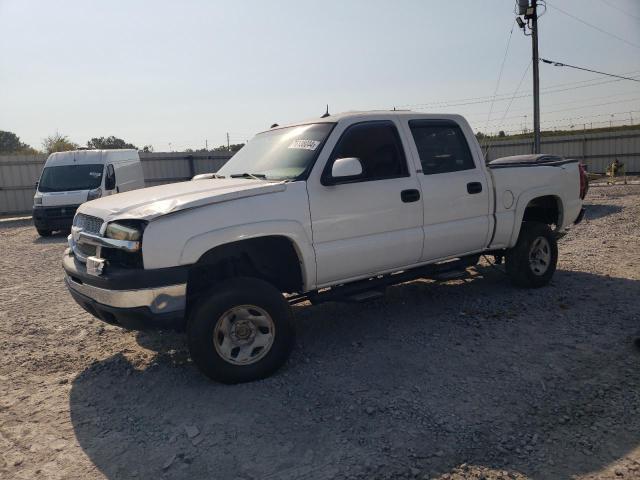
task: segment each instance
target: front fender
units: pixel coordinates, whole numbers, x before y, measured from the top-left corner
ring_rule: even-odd
[[[288,238],[293,244],[299,259],[305,290],[311,290],[315,288],[316,268],[315,254],[311,243],[307,237],[304,227],[298,222],[290,220],[282,220],[278,221],[266,221],[232,226],[203,233],[190,238],[185,244],[181,253],[179,263],[185,265],[196,263],[206,252],[216,247],[234,242],[267,236],[280,236]]]

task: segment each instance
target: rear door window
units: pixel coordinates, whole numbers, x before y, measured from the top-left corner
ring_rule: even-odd
[[[453,122],[437,123],[427,120],[413,120],[408,123],[416,145],[422,166],[423,174],[428,175],[475,169],[475,165],[468,144],[460,127]]]

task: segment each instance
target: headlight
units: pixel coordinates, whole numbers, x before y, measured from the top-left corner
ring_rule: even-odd
[[[102,191],[100,187],[97,188],[89,191],[87,195],[87,201],[88,201],[99,198],[102,196]]]
[[[142,229],[128,226],[117,223],[110,223],[107,227],[105,233],[105,237],[117,240],[133,241],[137,241],[141,239],[142,235]]]
[[[34,197],[34,205],[42,205],[42,197]]]

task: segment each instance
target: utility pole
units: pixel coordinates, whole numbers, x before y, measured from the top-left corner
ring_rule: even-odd
[[[532,36],[532,53],[533,75],[533,124],[534,132],[533,153],[540,153],[541,136],[540,131],[540,110],[539,61],[538,38],[538,23],[537,0],[517,0],[518,12],[516,19],[518,26],[523,30],[524,34]],[[527,33],[527,27],[530,32],[531,33]]]
[[[227,143],[227,150],[230,151],[230,146],[229,133],[226,133]]]
[[[531,0],[531,7],[533,10],[531,20],[532,51],[533,55],[532,59],[533,65],[533,97],[534,119],[534,153],[539,154],[541,149],[540,128],[540,109],[539,86],[539,62],[538,39],[538,33],[537,22],[538,18],[537,13],[537,0]]]
[[[208,151],[208,139],[205,139],[205,150]]]

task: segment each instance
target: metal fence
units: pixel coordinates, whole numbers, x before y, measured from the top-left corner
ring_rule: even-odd
[[[35,191],[35,183],[39,177],[48,155],[2,155],[0,159],[0,214],[18,214],[30,212],[33,204],[33,198]],[[146,186],[151,186],[188,180],[196,174],[208,172],[216,172],[233,155],[227,152],[191,153],[180,152],[174,153],[149,153],[139,152],[143,168]]]
[[[607,166],[617,158],[620,162],[625,164],[627,173],[640,173],[640,129],[629,129],[603,133],[577,133],[572,135],[542,137],[541,148],[542,153],[554,154],[569,158],[575,158],[579,159],[588,166],[588,170],[593,173],[605,173]],[[488,145],[488,160],[514,155],[533,153],[533,139],[499,141],[494,139]]]
[[[626,173],[640,173],[640,130],[634,129],[603,133],[577,133],[573,135],[562,136],[542,137],[542,152],[581,159],[592,173],[604,173],[607,166],[616,158],[626,165]],[[47,157],[46,155],[11,155],[0,157],[0,214],[26,213],[31,210],[35,185]],[[202,153],[146,153],[140,152],[144,172],[146,185],[150,186],[187,180],[197,173],[215,172],[232,156],[228,152]],[[494,139],[488,145],[488,160],[512,155],[532,153],[533,145],[531,139],[501,141]]]

